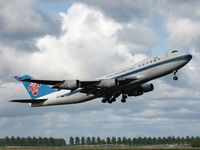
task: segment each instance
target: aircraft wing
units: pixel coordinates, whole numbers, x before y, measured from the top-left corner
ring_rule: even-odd
[[[93,80],[89,81],[88,79],[88,81],[84,80],[85,81],[75,80],[44,80],[29,78],[25,78],[21,79],[21,78],[16,76],[15,78],[20,81],[27,82],[42,84],[47,85],[51,85],[53,89],[54,88],[59,89],[59,90],[64,89],[72,90],[73,88],[73,90],[79,87],[86,87],[90,85],[92,86],[93,85],[99,83],[99,80]]]
[[[26,82],[37,83],[41,84],[50,85],[54,88],[59,89],[57,90],[65,89],[74,91],[75,90],[78,88],[82,88],[84,89],[79,92],[88,93],[95,93],[95,92],[103,89],[103,90],[118,86],[130,83],[131,82],[138,79],[137,77],[124,78],[110,79],[106,79],[88,80],[42,80],[30,78],[25,78],[15,77],[17,80]]]
[[[15,75],[15,79],[17,79],[19,81],[29,82],[43,84],[50,85],[54,85],[62,82],[64,81],[59,80],[61,81],[57,80],[40,80],[27,77],[29,78],[23,78],[16,76]]]

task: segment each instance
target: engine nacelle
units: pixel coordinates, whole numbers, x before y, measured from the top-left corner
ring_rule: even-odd
[[[128,96],[138,96],[143,95],[143,92],[139,90],[135,89],[137,90],[129,91],[127,92]]]
[[[140,86],[142,92],[149,92],[154,90],[154,87],[152,83],[147,83]]]
[[[59,86],[64,89],[71,89],[69,90],[74,89],[75,89],[79,87],[80,85],[80,84],[79,80],[65,80],[63,84]]]
[[[144,93],[149,92],[154,90],[154,88],[153,84],[149,83],[151,84],[147,83],[145,84],[144,84],[140,86],[133,90],[131,90],[127,92],[128,96],[139,96],[143,94]]]
[[[98,86],[104,88],[110,88],[116,86],[120,85],[119,84],[119,81],[116,79],[103,79],[101,80],[100,81],[100,82]]]

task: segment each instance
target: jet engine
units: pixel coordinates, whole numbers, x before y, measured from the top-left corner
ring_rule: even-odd
[[[136,88],[137,89],[127,91],[126,95],[127,93],[128,95],[129,96],[139,96],[147,92],[153,91],[154,89],[154,87],[152,83],[147,83],[145,84],[144,84]]]
[[[154,87],[152,83],[147,83],[140,86],[140,87],[143,93],[144,92],[149,92],[154,90]]]
[[[103,79],[101,80],[100,81],[100,82],[98,86],[104,88],[110,88],[116,86],[120,85],[119,84],[119,81],[116,79]]]

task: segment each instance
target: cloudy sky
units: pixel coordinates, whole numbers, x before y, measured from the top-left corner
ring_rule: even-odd
[[[199,62],[200,58],[200,1],[192,0],[156,0],[152,1],[148,0],[110,0],[108,1],[96,0],[10,0],[0,0],[0,137],[11,136],[46,136],[61,137],[65,138],[71,136],[125,136],[129,137],[148,136],[195,136],[200,135],[200,82],[199,78],[200,70]],[[155,55],[166,52],[172,49],[177,49],[193,54],[193,60],[178,72],[179,80],[174,82],[171,75],[152,81],[155,87],[155,90],[140,97],[134,97],[128,98],[127,104],[121,104],[119,101],[113,104],[102,104],[100,99],[81,104],[35,108],[31,108],[25,104],[8,103],[9,100],[19,98],[30,98],[21,84],[12,78],[16,75],[30,74],[36,78],[59,79],[93,79],[131,65],[145,58],[150,55]]]

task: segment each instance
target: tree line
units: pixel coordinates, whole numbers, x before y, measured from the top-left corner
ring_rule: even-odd
[[[135,138],[119,137],[109,137],[105,138],[95,137],[70,137],[69,140],[69,145],[109,145],[119,145],[136,146],[155,145],[186,145],[194,147],[200,147],[200,137],[193,137],[186,136],[188,137],[139,137]]]
[[[40,137],[36,138],[37,137],[15,137],[11,136],[13,137],[8,137],[0,139],[0,146],[20,146],[24,147],[28,146],[37,147],[59,147],[66,146],[66,143],[64,139],[59,139],[51,137],[50,138],[44,137],[45,138]]]
[[[72,146],[81,145],[111,145],[115,146],[119,145],[130,146],[136,146],[157,145],[185,145],[195,147],[200,147],[200,137],[196,136],[197,137],[188,137],[190,136],[184,137],[176,137],[172,136],[168,137],[136,137],[132,138],[122,137],[108,137],[104,138],[98,137],[83,137],[85,136],[79,137],[71,137],[69,138],[69,142],[67,145],[65,140],[61,138],[57,138],[49,137],[51,138],[43,137],[45,138],[39,137],[15,137],[11,136],[13,137],[8,137],[0,139],[0,146],[20,146],[25,147],[29,146],[34,147],[63,147],[68,145]]]

